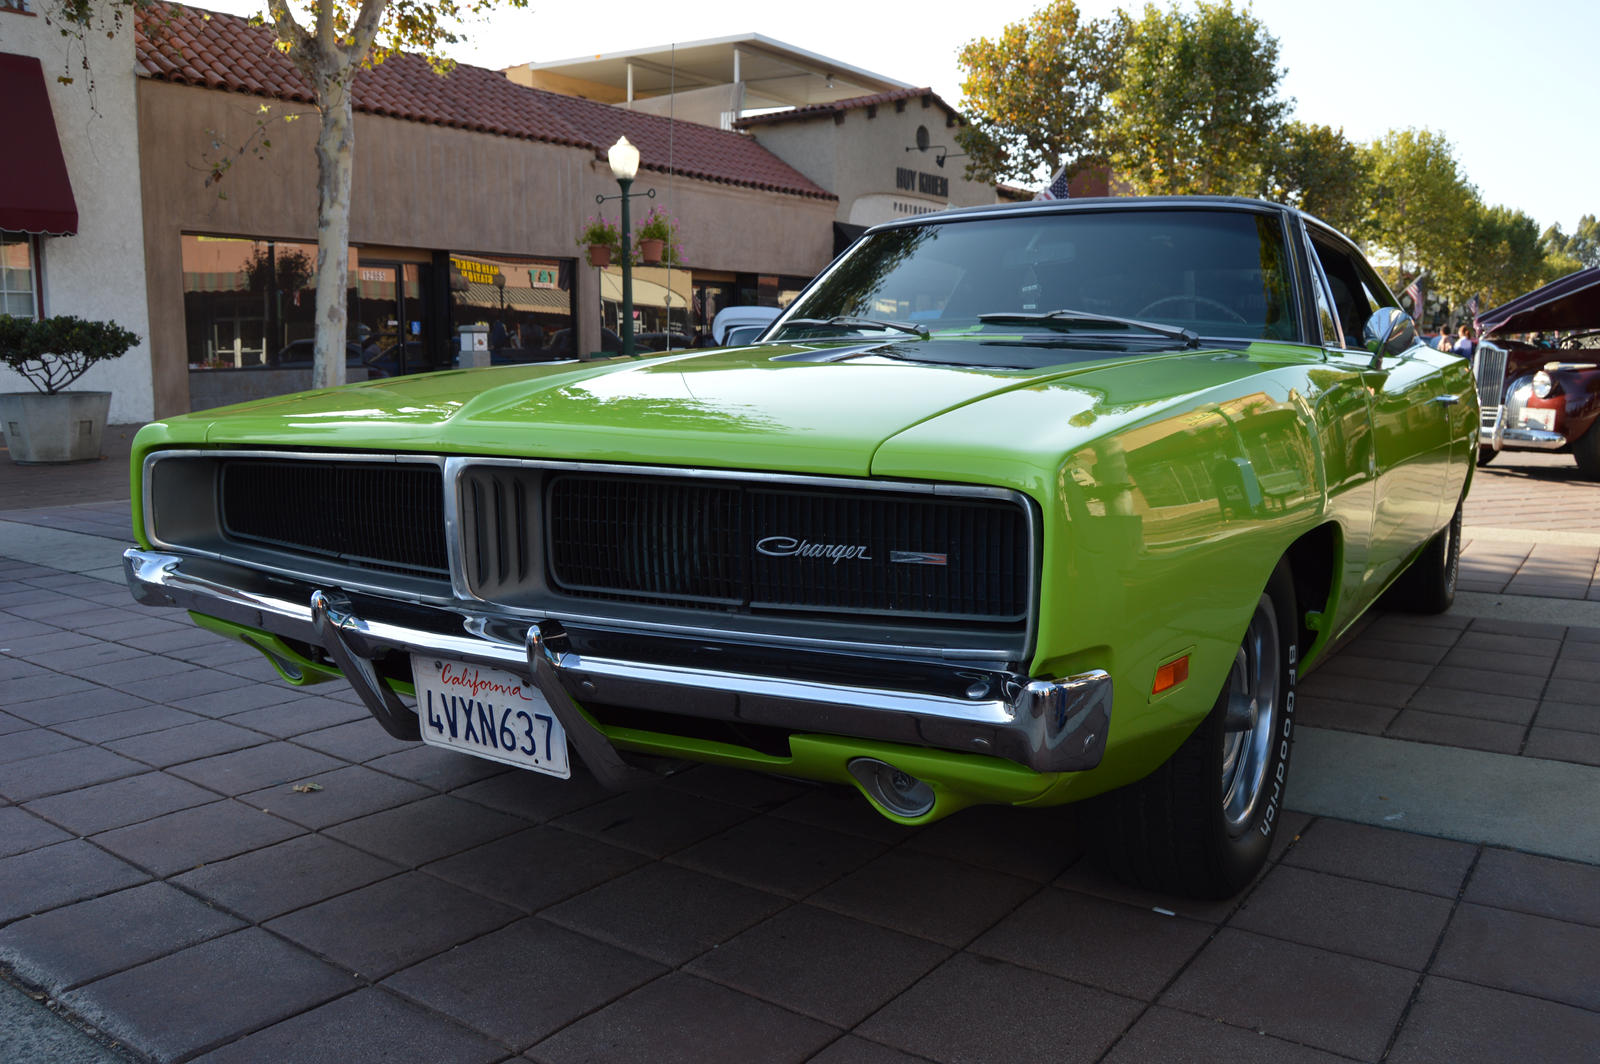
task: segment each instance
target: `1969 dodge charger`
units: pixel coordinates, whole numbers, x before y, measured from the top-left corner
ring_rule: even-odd
[[[156,422],[138,433],[132,463],[137,548],[126,552],[126,575],[139,602],[189,609],[197,623],[260,648],[290,684],[344,676],[389,733],[563,778],[576,762],[613,787],[655,778],[664,765],[696,760],[852,786],[890,820],[921,824],[977,802],[1040,806],[1094,798],[1085,817],[1124,877],[1166,891],[1221,897],[1239,889],[1261,868],[1284,807],[1298,679],[1382,592],[1399,608],[1443,611],[1454,595],[1462,501],[1477,454],[1477,397],[1465,362],[1415,343],[1412,322],[1349,240],[1296,210],[1246,199],[1174,198],[1033,203],[931,214],[874,228],[821,274],[752,347],[391,378]]]

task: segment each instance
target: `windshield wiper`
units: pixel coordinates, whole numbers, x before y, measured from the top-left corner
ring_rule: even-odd
[[[980,314],[977,319],[984,324],[1058,326],[1069,328],[1079,326],[1113,326],[1138,329],[1183,342],[1188,347],[1199,347],[1200,336],[1191,330],[1122,317],[1067,309],[1058,309],[1051,311],[1034,313],[1006,312]]]
[[[792,326],[811,327],[869,328],[898,331],[922,337],[928,336],[928,331],[925,327],[892,321],[845,315],[839,315],[827,318],[794,318],[783,322],[784,328]]]

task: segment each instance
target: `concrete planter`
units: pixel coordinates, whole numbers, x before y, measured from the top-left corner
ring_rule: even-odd
[[[98,459],[111,398],[111,392],[68,391],[51,394],[33,392],[0,394],[0,424],[12,462],[23,464],[47,464]]]

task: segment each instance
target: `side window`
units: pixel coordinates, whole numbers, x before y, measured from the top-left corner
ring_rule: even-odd
[[[1321,343],[1328,347],[1336,347],[1341,345],[1338,327],[1328,293],[1327,281],[1315,256],[1313,256],[1311,265],[1312,279]]]
[[[0,232],[0,313],[17,317],[32,318],[37,316],[37,274],[34,238],[24,233]]]
[[[1371,312],[1359,276],[1350,260],[1336,248],[1313,236],[1313,246],[1328,282],[1336,316],[1343,334],[1346,347],[1360,347],[1362,328]]]
[[[1381,307],[1398,305],[1383,283],[1379,280],[1365,261],[1351,251],[1313,233],[1312,244],[1329,284],[1334,305],[1333,309],[1343,330],[1345,347],[1357,348],[1361,346],[1363,329],[1370,315]]]

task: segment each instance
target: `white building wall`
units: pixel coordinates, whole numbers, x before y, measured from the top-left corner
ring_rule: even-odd
[[[0,11],[0,51],[40,58],[79,217],[77,235],[40,238],[43,305],[47,315],[71,314],[85,319],[112,320],[138,334],[142,341],[122,358],[96,366],[71,386],[71,390],[112,391],[111,423],[140,423],[153,417],[152,379],[136,113],[135,60],[131,22],[111,40],[102,31],[86,34],[94,92],[89,94],[90,74],[82,69],[82,44],[62,35],[42,17]],[[0,391],[28,391],[32,387],[18,375],[0,367]],[[72,84],[60,84],[59,76],[73,77]]]

